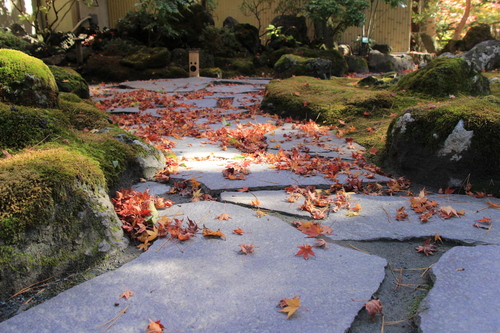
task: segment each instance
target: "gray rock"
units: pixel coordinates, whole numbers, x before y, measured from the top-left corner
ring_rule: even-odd
[[[496,68],[500,67],[500,40],[488,40],[478,44],[468,52],[461,55],[465,59],[477,65],[480,70],[490,71]]]
[[[223,27],[229,29],[233,28],[236,25],[240,23],[234,18],[230,16],[228,16],[223,22]]]
[[[348,70],[349,72],[360,73],[368,73],[369,69],[368,64],[365,58],[360,57],[350,56],[349,55],[344,57],[347,62],[348,66]]]
[[[427,296],[420,305],[417,318],[420,322],[419,332],[426,333],[465,333],[476,332],[487,333],[500,332],[500,317],[497,312],[500,307],[500,284],[491,281],[500,275],[500,246],[481,246],[477,247],[456,247],[446,252],[432,268],[434,286]]]
[[[162,170],[165,166],[166,159],[162,152],[158,149],[152,146],[139,141],[140,140],[134,140],[132,144],[139,146],[143,152],[138,154],[137,159],[142,171],[142,177],[148,180],[152,180],[157,173]]]
[[[384,54],[389,54],[392,52],[392,48],[390,45],[386,44],[376,44],[372,46],[372,49],[380,52]]]
[[[375,72],[390,72],[395,71],[400,72],[415,69],[415,64],[410,56],[405,54],[395,56],[387,54],[384,54],[376,50],[372,50],[369,55],[369,64],[370,71]]]

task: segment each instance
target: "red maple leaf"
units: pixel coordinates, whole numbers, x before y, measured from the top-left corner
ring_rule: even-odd
[[[313,250],[312,251],[312,246],[306,244],[302,246],[298,246],[299,250],[300,249],[296,255],[296,256],[299,255],[304,257],[304,259],[308,259],[309,257],[309,255],[315,256],[315,254]]]

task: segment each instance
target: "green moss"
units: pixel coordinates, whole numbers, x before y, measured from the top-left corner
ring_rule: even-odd
[[[395,103],[395,98],[388,91],[372,91],[362,90],[353,86],[347,79],[335,78],[328,80],[319,80],[309,77],[296,77],[283,80],[272,80],[266,88],[266,95],[262,105],[272,103],[275,110],[268,110],[284,117],[291,117],[301,119],[312,119],[325,124],[338,124],[338,120],[348,120],[352,117],[363,117],[366,111],[374,116],[388,115],[389,109]]]
[[[200,71],[200,76],[204,77],[221,78],[222,76],[222,70],[219,68],[201,68]]]
[[[472,95],[476,95],[489,94],[489,84],[487,79],[480,73],[474,71],[465,59],[459,57],[453,58],[445,57],[441,57],[434,60],[424,68],[410,73],[404,76],[399,82],[397,88],[399,90],[404,90],[421,93],[431,96],[438,97],[444,97],[450,95],[457,95],[461,94]]]
[[[8,148],[19,149],[35,145],[43,141],[50,141],[59,136],[65,137],[68,133],[67,129],[70,125],[68,117],[60,110],[54,109],[42,109],[19,106],[12,108],[6,104],[0,103],[0,148],[4,149]]]
[[[144,70],[148,68],[159,68],[164,67],[168,65],[170,61],[170,53],[168,49],[163,47],[151,48],[144,47],[137,50],[132,54],[129,55],[122,59],[121,63],[126,66],[128,66],[138,70]]]
[[[56,82],[52,73],[48,67],[39,59],[30,56],[20,51],[7,49],[0,49],[0,101],[8,102],[19,105],[37,105],[47,107],[52,107],[57,106],[57,98],[58,90]]]
[[[77,95],[82,98],[87,99],[90,97],[88,84],[77,72],[70,68],[66,67],[49,66],[50,69],[56,81],[56,83],[60,92],[73,93]]]
[[[81,130],[86,129],[90,130],[97,129],[102,129],[110,126],[107,114],[100,110],[91,102],[76,99],[74,94],[62,94],[59,100],[60,108],[68,119],[69,123],[76,129]]]

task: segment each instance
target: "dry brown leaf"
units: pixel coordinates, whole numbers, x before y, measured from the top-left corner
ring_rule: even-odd
[[[159,320],[155,322],[150,319],[148,319],[150,322],[148,326],[147,327],[148,330],[147,333],[161,333],[165,327],[161,324],[160,320]]]
[[[215,218],[219,220],[219,221],[231,219],[231,215],[230,217],[227,213],[223,213],[221,214],[216,216]]]
[[[127,300],[132,296],[134,295],[134,292],[130,290],[127,290],[121,294],[119,298],[125,298]]]
[[[365,304],[365,308],[370,315],[372,319],[373,322],[374,320],[374,316],[379,313],[382,314],[383,307],[381,301],[378,299],[373,299],[375,300],[371,300]]]
[[[221,238],[225,240],[226,238],[225,234],[220,231],[220,229],[217,230],[217,231],[207,228],[204,225],[202,232],[203,236],[208,237],[217,237]]]
[[[425,254],[426,256],[434,254],[432,253],[438,251],[437,247],[433,244],[430,244],[431,240],[431,238],[429,238],[421,245],[416,247],[417,252],[421,252]]]
[[[285,319],[289,319],[293,314],[300,306],[300,300],[299,296],[296,296],[292,299],[286,299],[288,298],[283,299],[279,302],[278,307],[283,307],[283,309],[277,311],[280,312],[287,313],[287,318]]]

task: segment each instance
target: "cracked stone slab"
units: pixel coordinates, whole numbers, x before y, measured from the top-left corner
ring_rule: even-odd
[[[191,219],[226,234],[226,240],[205,238],[200,235],[183,244],[169,244],[160,250],[164,240],[157,240],[147,252],[116,270],[94,278],[63,293],[0,324],[0,331],[4,333],[30,332],[36,327],[37,333],[68,332],[101,332],[106,326],[97,327],[110,321],[128,306],[127,311],[106,331],[110,333],[144,332],[149,323],[148,319],[161,321],[168,331],[225,332],[345,332],[364,305],[351,299],[369,299],[377,290],[384,277],[385,259],[335,245],[325,250],[315,248],[316,259],[305,260],[296,254],[299,246],[313,241],[304,238],[302,233],[277,218],[268,216],[258,219],[252,210],[233,205],[214,202],[201,202],[173,206],[162,213]],[[282,298],[292,298],[300,295],[301,306],[289,320],[276,307]],[[253,244],[259,248],[246,257],[239,252],[239,244]],[[127,289],[135,293],[128,301],[119,297]],[[220,221],[215,217],[225,211],[232,219]],[[248,232],[242,235],[231,234],[236,227]]]
[[[247,187],[253,190],[275,190],[294,184],[302,186],[319,186],[324,188],[336,183],[319,175],[307,177],[301,176],[286,170],[277,170],[272,168],[267,164],[251,164],[246,168],[250,171],[245,180],[231,180],[223,177],[222,172],[229,163],[238,161],[184,161],[185,168],[179,168],[179,174],[173,175],[172,178],[181,179],[188,179],[196,176],[198,181],[202,183],[211,191],[234,190]],[[360,174],[360,179],[364,182],[386,182],[389,178],[377,175],[369,179]],[[339,174],[336,180],[340,183],[346,183],[348,178],[346,174]]]
[[[437,214],[430,218],[427,223],[420,223],[419,214],[412,211],[407,197],[374,196],[364,195],[352,195],[350,201],[352,205],[360,204],[362,208],[359,216],[348,217],[346,209],[330,215],[327,219],[333,226],[335,236],[329,236],[336,240],[363,240],[386,239],[406,240],[407,239],[433,236],[437,233],[444,239],[454,240],[470,244],[500,244],[500,230],[494,227],[489,231],[473,227],[477,220],[488,217],[495,221],[500,220],[500,209],[486,209],[475,213],[488,205],[488,198],[480,199],[465,195],[429,195],[428,200],[437,200],[439,207],[450,206],[458,211],[464,210],[466,215],[444,219]],[[395,219],[397,209],[404,206],[408,215],[408,220],[400,221]]]
[[[500,302],[500,285],[497,279],[500,275],[500,246],[459,247],[455,247],[446,252],[432,268],[434,286],[420,305],[419,310],[420,332],[427,333],[468,333],[472,332],[491,333],[500,333],[500,318],[499,314]]]
[[[222,149],[219,144],[214,144],[208,143],[207,139],[205,138],[202,139],[190,137],[186,137],[182,140],[176,139],[172,137],[167,137],[169,141],[175,142],[175,147],[171,148],[171,152],[180,158],[185,158],[189,159],[194,158],[219,157],[229,159],[239,156],[241,156],[241,152],[238,149],[229,147],[225,150]]]
[[[302,195],[295,203],[291,203],[286,200],[290,196],[284,191],[253,191],[251,192],[222,192],[220,195],[222,202],[230,202],[243,205],[252,206],[251,202],[257,199],[260,203],[259,207],[263,209],[284,213],[290,215],[294,215],[309,219],[312,215],[308,212],[300,209],[300,206],[304,204],[305,199]]]
[[[145,89],[151,91],[178,92],[190,92],[204,89],[215,80],[213,78],[195,77],[188,78],[168,79],[159,79],[143,81],[129,81],[122,84],[130,88],[141,89]]]
[[[132,189],[139,192],[144,192],[149,189],[149,194],[153,196],[161,196],[169,192],[171,187],[167,185],[157,182],[151,181],[147,181],[145,182],[141,182],[136,184],[132,186]]]

